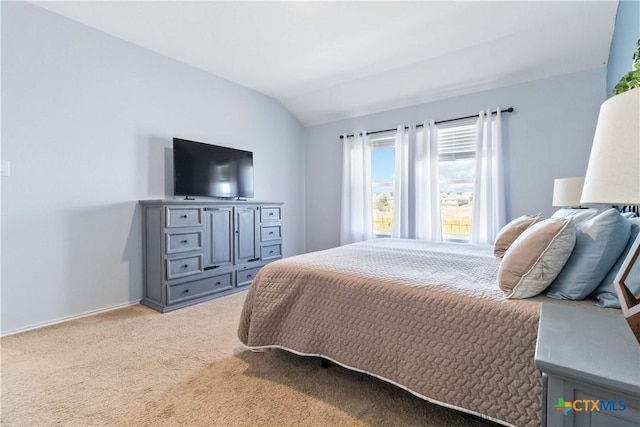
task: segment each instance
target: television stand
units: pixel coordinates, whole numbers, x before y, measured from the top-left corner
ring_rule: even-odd
[[[273,202],[250,202],[203,200],[198,197],[197,203],[180,200],[156,200],[140,201],[143,208],[142,216],[144,236],[142,241],[143,285],[143,298],[140,303],[161,312],[166,312],[232,293],[246,290],[260,269],[265,265],[282,257],[283,203]]]

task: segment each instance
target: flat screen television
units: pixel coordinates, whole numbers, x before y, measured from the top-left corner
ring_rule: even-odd
[[[175,196],[202,196],[222,198],[254,198],[253,181],[253,152],[176,138],[173,138],[174,192]]]

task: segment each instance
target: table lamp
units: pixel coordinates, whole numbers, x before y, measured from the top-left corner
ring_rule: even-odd
[[[640,205],[640,88],[635,88],[606,100],[601,107],[587,169],[580,204]],[[640,297],[633,294],[624,283],[640,255],[640,234],[634,242],[615,279],[614,283],[624,316],[639,343],[640,343]]]
[[[580,201],[585,177],[572,177],[570,178],[559,178],[554,180],[552,207],[580,207]]]

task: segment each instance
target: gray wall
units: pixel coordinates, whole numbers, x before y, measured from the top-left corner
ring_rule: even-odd
[[[3,333],[141,299],[141,215],[135,201],[172,195],[170,147],[174,136],[255,151],[255,199],[285,201],[285,256],[304,252],[304,148],[301,125],[278,101],[102,33],[27,3],[2,2],[2,156],[11,162],[11,176],[2,178],[1,328]]]
[[[474,94],[311,127],[305,129],[306,151],[306,250],[311,251],[333,247],[339,244],[341,162],[342,158],[340,134],[379,129],[395,128],[398,124],[429,119],[440,120],[474,114],[482,109],[515,107],[514,113],[504,115],[503,122],[507,185],[507,213],[510,219],[523,214],[541,213],[547,216],[554,211],[551,205],[553,180],[559,177],[584,176],[600,105],[605,100],[605,67],[598,69],[556,77]]]
[[[640,39],[640,1],[636,0],[624,0],[619,2],[617,12],[615,24],[615,28],[611,44],[609,59],[607,65],[607,97],[613,96],[613,89],[623,75],[632,70],[633,61],[632,57],[637,48],[636,42]]]

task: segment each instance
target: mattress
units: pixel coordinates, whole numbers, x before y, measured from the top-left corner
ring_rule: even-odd
[[[279,347],[304,355],[319,355],[346,367],[368,373],[398,385],[429,401],[475,414],[506,425],[531,426],[540,425],[541,401],[541,375],[533,366],[541,299],[505,300],[496,284],[500,260],[493,257],[493,247],[399,239],[378,239],[284,259],[262,267],[248,293],[241,317],[238,334],[243,343],[252,348]]]

